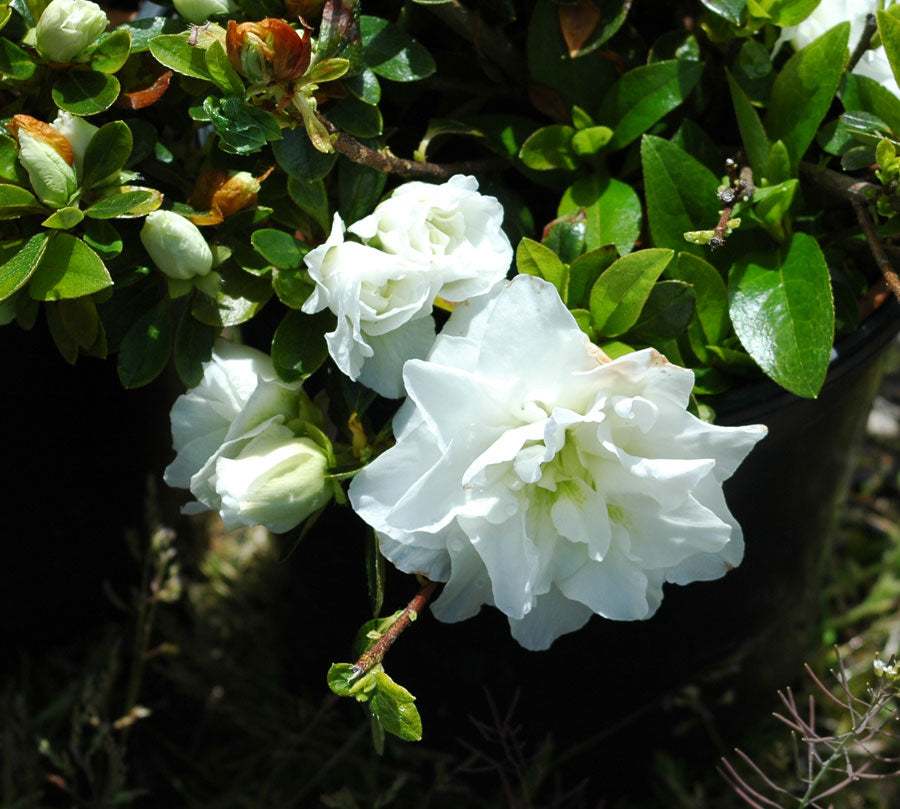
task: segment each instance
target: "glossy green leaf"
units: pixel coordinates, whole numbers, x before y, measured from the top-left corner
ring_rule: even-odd
[[[16,219],[25,214],[45,212],[46,210],[30,191],[15,185],[5,184],[0,184],[0,220],[7,219]]]
[[[317,59],[304,77],[305,81],[319,84],[339,79],[347,73],[350,67],[350,62],[345,58],[333,58]]]
[[[95,303],[88,295],[80,298],[59,300],[58,311],[61,324],[72,338],[80,349],[87,351],[96,343],[101,327]]]
[[[789,231],[788,215],[799,185],[799,180],[788,180],[781,183],[756,190],[753,200],[752,209],[752,215],[769,233],[776,241],[784,241]]]
[[[645,132],[665,115],[683,103],[699,79],[703,69],[703,63],[675,59],[642,66],[629,71],[613,86],[603,99],[597,119],[615,130],[608,148],[614,150],[623,148]]]
[[[65,298],[75,298],[90,294],[110,286],[113,282],[105,265],[98,255],[80,239],[67,233],[58,231],[51,234],[38,266],[30,279],[29,294],[32,298],[39,300],[57,300]]]
[[[274,116],[270,113],[247,103],[243,97],[228,97],[220,99],[210,95],[204,102],[203,106],[220,140],[219,146],[223,151],[243,155],[251,154],[263,148],[267,142],[280,140],[282,136],[281,130]]]
[[[200,322],[193,317],[189,309],[184,308],[175,334],[174,347],[174,357],[176,370],[180,378],[187,388],[192,388],[199,384],[203,377],[202,364],[211,358],[213,344],[217,335],[216,329]]]
[[[232,65],[221,42],[215,40],[205,52],[205,60],[206,68],[212,80],[222,91],[227,96],[239,96],[243,98],[245,90],[244,84],[240,76]]]
[[[606,337],[615,337],[627,331],[635,324],[654,285],[674,256],[674,250],[654,248],[638,251],[619,258],[595,281],[590,294],[590,308],[592,325],[599,334]]]
[[[369,703],[372,711],[385,731],[408,741],[419,741],[422,737],[422,726],[420,717],[414,703],[415,698],[408,690],[397,684],[382,671],[375,674],[376,690]]]
[[[117,28],[100,39],[91,54],[90,63],[92,70],[110,74],[117,72],[126,62],[131,52],[131,35],[129,30],[124,28]]]
[[[352,95],[364,102],[371,105],[377,105],[381,97],[381,88],[377,77],[374,72],[367,68],[367,69],[353,76],[345,76],[343,80],[343,84]]]
[[[61,109],[76,115],[85,117],[100,113],[111,107],[119,95],[120,85],[115,77],[96,71],[81,71],[73,69],[65,73],[56,80],[51,92],[54,103]]]
[[[878,31],[895,79],[900,76],[900,19],[885,11],[877,10]]]
[[[29,185],[29,179],[27,174],[17,158],[18,152],[18,146],[15,140],[7,135],[0,133],[0,179],[16,185]]]
[[[322,178],[329,174],[337,158],[337,153],[323,154],[315,149],[302,127],[298,127],[294,129],[282,131],[282,139],[271,144],[272,151],[278,164],[289,176],[301,180],[312,180]]]
[[[27,80],[34,74],[35,64],[31,57],[21,48],[6,38],[0,37],[0,73],[6,78],[16,80]]]
[[[68,332],[61,320],[58,303],[49,302],[44,307],[48,328],[55,344],[63,359],[70,365],[74,365],[79,355],[79,348],[77,342]]]
[[[149,50],[150,42],[155,38],[164,34],[180,33],[187,27],[186,22],[165,17],[150,17],[137,19],[117,25],[117,30],[127,30],[131,37],[131,53],[137,53]]]
[[[340,161],[338,169],[338,193],[340,213],[345,222],[355,222],[369,214],[380,199],[386,185],[387,177],[385,173],[343,158]]]
[[[189,31],[178,34],[166,34],[154,37],[149,43],[149,49],[154,58],[166,67],[170,68],[176,72],[196,78],[212,81],[206,62],[204,49],[189,44]]]
[[[704,6],[735,25],[740,25],[743,12],[746,6],[746,0],[702,0]]]
[[[327,3],[323,11],[317,39],[316,60],[325,60],[335,57],[340,57],[349,61],[352,74],[356,73],[364,67],[362,63],[362,44],[360,40],[360,2]]]
[[[118,231],[108,222],[103,220],[85,219],[82,226],[82,235],[84,240],[101,258],[106,260],[114,258],[122,252],[123,246],[122,238]]]
[[[273,288],[280,301],[290,308],[295,309],[300,309],[305,301],[309,298],[315,288],[315,284],[311,281],[305,267],[291,270],[274,270]]]
[[[681,253],[676,262],[667,269],[666,275],[670,278],[688,283],[693,287],[696,303],[697,320],[703,332],[703,343],[708,344],[719,344],[730,333],[731,325],[728,311],[729,307],[728,292],[722,277],[714,267],[702,258],[686,253]]]
[[[167,299],[162,299],[140,317],[128,330],[123,339],[119,352],[117,369],[119,378],[123,386],[127,389],[137,388],[147,384],[157,377],[167,365],[171,355],[173,335],[173,324],[171,304]]]
[[[735,81],[730,72],[727,72],[732,101],[743,144],[752,169],[757,182],[761,181],[766,175],[768,163],[769,141],[759,115],[740,85]]]
[[[795,233],[783,254],[778,252],[752,254],[739,259],[729,273],[730,316],[743,346],[764,372],[779,384],[799,396],[814,397],[818,394],[827,371],[834,332],[834,309],[828,267],[815,238],[802,233]]]
[[[254,248],[273,266],[280,269],[295,269],[301,266],[303,262],[303,257],[307,251],[304,245],[291,234],[279,229],[266,228],[254,231],[251,236],[251,242]]]
[[[305,379],[319,368],[328,356],[328,349],[324,335],[335,329],[335,317],[328,309],[313,315],[293,310],[287,313],[275,331],[272,341],[272,357],[276,372],[283,380],[292,381]]]
[[[194,297],[191,308],[192,313],[199,321],[208,325],[221,327],[238,325],[252,318],[266,303],[272,295],[271,280],[267,277],[259,277],[226,265],[217,269],[221,276],[216,298],[213,299],[204,294],[199,294]]]
[[[348,663],[337,663],[331,665],[327,674],[327,682],[330,689],[338,696],[349,697],[353,695],[351,689],[353,682],[357,675],[353,666]]]
[[[569,274],[568,268],[552,250],[540,243],[524,237],[519,243],[516,250],[516,266],[519,273],[540,277],[553,284],[557,289],[563,302],[567,302]]]
[[[155,197],[151,190],[134,190],[110,195],[99,200],[84,211],[86,216],[97,219],[107,219],[132,214],[136,208],[150,201]]]
[[[583,216],[579,214],[567,214],[550,225],[542,242],[557,254],[564,263],[571,263],[584,253],[586,227]]]
[[[329,231],[331,222],[329,204],[324,182],[320,179],[308,181],[300,180],[289,176],[287,186],[289,195],[298,208],[311,217],[326,235]]]
[[[718,177],[676,145],[660,138],[645,135],[641,145],[641,152],[649,226],[654,245],[703,256],[703,246],[687,243],[683,236],[684,232],[714,228],[719,219]]]
[[[742,45],[738,57],[738,64],[743,73],[752,80],[765,78],[773,71],[773,65],[769,49],[762,43],[755,39],[746,39]]]
[[[518,156],[527,167],[537,170],[545,170],[554,169],[575,170],[579,164],[572,146],[572,142],[575,131],[572,127],[558,124],[540,128],[532,133],[523,144]]]
[[[613,132],[608,126],[591,126],[576,131],[571,140],[571,147],[575,154],[581,157],[589,157],[597,154],[612,140]]]
[[[381,113],[378,107],[365,103],[352,96],[348,96],[329,108],[328,116],[330,121],[339,128],[359,138],[372,138],[380,136],[383,130],[383,122]]]
[[[794,26],[806,19],[816,8],[822,0],[776,0],[770,11],[772,23],[781,27]]]
[[[45,219],[41,224],[45,227],[66,230],[71,228],[78,224],[83,220],[84,216],[83,212],[76,207],[64,207],[56,211]]]
[[[130,157],[133,145],[133,136],[128,126],[120,121],[113,121],[104,125],[93,135],[86,148],[84,155],[84,169],[81,184],[83,188],[88,189],[115,174],[123,168]]]
[[[778,184],[791,178],[792,172],[789,154],[785,145],[782,140],[776,140],[770,147],[764,177],[771,184]]]
[[[585,221],[585,245],[588,250],[594,250],[605,245],[614,244],[620,255],[631,251],[640,234],[642,218],[642,207],[640,199],[632,187],[614,178],[602,178],[596,175],[589,175],[578,180],[564,192],[558,207],[557,216],[584,211]]]
[[[696,306],[694,290],[690,284],[676,280],[658,281],[652,289],[637,321],[629,331],[630,337],[636,341],[655,345],[661,340],[678,338],[686,331],[695,314]]]
[[[586,253],[575,259],[569,266],[569,283],[567,304],[572,309],[589,307],[590,292],[595,282],[604,271],[615,262],[618,257],[616,250],[610,246],[604,246]]]
[[[790,157],[791,175],[795,173],[797,164],[811,143],[835,96],[848,56],[847,47],[851,25],[846,22],[836,26],[792,56],[779,72],[774,82],[764,126],[770,140],[782,140]]]
[[[45,252],[49,238],[48,234],[39,232],[26,241],[21,240],[3,243],[0,247],[0,301],[8,298],[28,281],[36,270]]]
[[[363,61],[373,72],[384,78],[400,82],[414,81],[425,78],[433,73],[436,67],[433,59],[427,50],[398,26],[382,18],[362,14],[360,21]]]
[[[900,100],[889,90],[878,82],[866,76],[854,74],[848,74],[843,77],[840,93],[841,101],[848,112],[865,112],[875,115],[885,123],[895,135],[900,134]]]

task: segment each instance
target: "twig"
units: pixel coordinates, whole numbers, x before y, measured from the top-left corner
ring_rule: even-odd
[[[806,162],[800,162],[799,167],[800,174],[807,180],[823,190],[848,201],[858,200],[864,202],[868,202],[873,194],[882,193],[882,188],[876,184],[858,181],[857,179],[841,173]]]
[[[332,144],[336,150],[354,162],[368,166],[382,172],[406,178],[430,180],[445,180],[456,174],[476,174],[510,167],[509,163],[501,158],[490,158],[481,160],[442,164],[415,161],[396,157],[388,152],[379,151],[368,147],[337,127],[318,111],[317,116],[331,136],[335,136],[332,140]]]
[[[870,46],[871,39],[878,30],[876,14],[868,13],[865,19],[865,23],[863,32],[851,56],[845,71],[847,74],[851,73]]]
[[[709,241],[709,248],[714,249],[723,245],[728,233],[728,224],[732,218],[733,209],[740,201],[750,199],[755,191],[752,175],[752,170],[748,167],[743,168],[738,178],[735,161],[730,158],[726,162],[726,167],[730,180],[730,185],[720,188],[718,196],[723,205],[719,220]]]
[[[381,662],[390,647],[398,637],[415,618],[420,610],[424,607],[439,583],[429,581],[409,603],[398,618],[390,626],[373,646],[360,657],[354,665],[354,670],[362,674]]]
[[[865,205],[855,198],[851,203],[856,213],[859,223],[862,228],[868,242],[873,257],[887,284],[896,297],[900,300],[900,280],[884,250],[884,246],[876,231]]]

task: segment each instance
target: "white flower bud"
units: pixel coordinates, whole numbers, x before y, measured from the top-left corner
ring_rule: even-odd
[[[211,270],[213,257],[209,246],[198,228],[186,218],[171,211],[156,210],[148,215],[140,234],[141,241],[152,259],[160,270],[171,278],[186,280],[198,276],[206,275]]]
[[[175,9],[182,18],[191,24],[201,24],[207,21],[212,15],[234,12],[238,6],[230,0],[174,0]]]
[[[69,63],[96,40],[107,27],[109,20],[99,5],[89,0],[51,0],[38,21],[36,28],[36,47],[42,56],[52,62]]]
[[[77,188],[77,181],[75,171],[53,146],[28,134],[23,128],[18,131],[19,147],[19,161],[26,170],[36,196],[44,203],[52,207],[61,207],[66,205]]]
[[[294,437],[290,430],[282,425],[275,424],[251,440],[233,460],[222,456],[216,463],[216,489],[221,498],[221,513],[226,524],[264,525],[274,532],[285,532],[296,526],[313,512],[327,503],[333,491],[325,477],[327,461],[324,451],[311,439]]]
[[[59,110],[56,118],[51,122],[51,126],[66,138],[71,145],[76,173],[79,179],[82,175],[84,157],[88,143],[99,128],[80,117],[71,114],[65,111]]]

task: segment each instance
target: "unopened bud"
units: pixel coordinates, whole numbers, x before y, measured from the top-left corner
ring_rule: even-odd
[[[83,173],[83,161],[87,146],[94,134],[98,131],[98,127],[77,116],[71,114],[65,111],[59,111],[57,117],[51,124],[54,129],[66,138],[71,147],[76,175],[80,178]]]
[[[24,115],[16,115],[9,127],[17,137],[19,144],[18,159],[27,172],[35,195],[46,205],[59,208],[66,205],[78,187],[71,148],[66,138],[47,124]]]
[[[311,45],[308,31],[299,32],[282,19],[267,18],[258,22],[238,23],[232,20],[228,23],[226,38],[226,48],[229,58],[236,70],[254,84],[266,84],[272,82],[287,83],[302,77],[309,66],[311,55]]]
[[[51,0],[38,21],[35,34],[37,51],[50,62],[69,63],[96,40],[108,26],[109,20],[100,6],[89,0]]]
[[[197,276],[203,276],[210,272],[213,259],[211,249],[197,227],[185,217],[171,211],[157,210],[147,216],[140,235],[143,245],[158,268],[170,278],[182,280],[187,280]]]
[[[192,24],[204,24],[212,15],[231,13],[237,10],[237,4],[229,0],[174,0],[175,9],[182,18]]]

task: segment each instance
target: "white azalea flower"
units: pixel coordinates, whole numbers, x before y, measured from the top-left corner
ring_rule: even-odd
[[[482,604],[493,604],[507,615],[514,637],[528,649],[546,649],[558,636],[580,628],[593,613],[619,620],[648,619],[660,605],[663,582],[683,583],[718,578],[742,560],[743,534],[725,504],[721,486],[767,430],[761,425],[728,429],[704,423],[686,411],[693,382],[693,372],[670,364],[650,348],[602,363],[551,285],[534,277],[520,276],[497,292],[458,306],[425,361],[411,360],[403,369],[408,398],[394,420],[397,443],[360,472],[349,489],[352,506],[378,533],[383,553],[400,569],[447,583],[433,610],[442,621],[460,621],[477,613]]]
[[[220,511],[228,531],[243,525],[261,525],[280,533],[294,527],[328,500],[332,491],[324,478],[326,459],[324,450],[308,438],[297,436],[287,424],[293,420],[318,421],[316,410],[298,383],[289,384],[278,379],[270,358],[255,349],[221,340],[216,343],[210,362],[204,363],[202,382],[176,400],[171,413],[173,444],[178,456],[165,470],[164,481],[172,487],[189,488],[198,501],[185,507],[185,513],[197,513],[210,509]]]
[[[791,43],[796,50],[800,50],[838,24],[849,20],[851,27],[849,41],[852,52],[864,31],[866,15],[875,13],[876,9],[882,6],[876,0],[823,0],[807,18],[797,25],[783,28],[778,44],[787,41]],[[883,46],[878,48],[867,50],[854,68],[853,73],[865,76],[876,81],[900,98],[900,91]]]
[[[442,185],[419,182],[409,182],[399,187],[368,216],[350,226],[348,230],[369,245],[421,265],[429,265],[441,274],[442,283],[439,295],[449,301],[459,301],[485,293],[505,278],[514,253],[508,238],[501,228],[504,214],[503,207],[496,198],[478,193],[478,181],[472,176],[455,175]]]
[[[308,254],[304,259],[317,288],[301,307],[304,312],[313,313],[328,308],[338,316],[336,330],[325,335],[329,352],[340,370],[352,379],[358,379],[383,396],[397,398],[403,395],[401,369],[407,359],[425,357],[434,339],[435,329],[431,311],[441,283],[440,276],[424,266],[359,243],[344,241],[342,219],[335,213],[332,231],[327,241]]]

